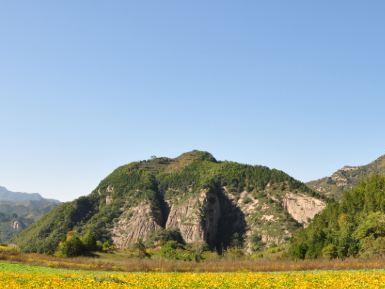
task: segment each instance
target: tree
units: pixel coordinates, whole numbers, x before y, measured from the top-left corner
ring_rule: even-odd
[[[145,258],[150,257],[150,254],[147,252],[146,247],[142,240],[141,239],[135,244],[134,248],[138,251],[138,257],[141,259]]]
[[[181,245],[185,245],[186,244],[179,230],[175,229],[164,229],[166,230],[161,230],[156,232],[151,238],[151,241],[154,243],[159,243],[161,246],[170,241],[174,241]]]
[[[335,202],[329,203],[323,212],[314,218],[311,224],[305,229],[294,237],[289,250],[292,257],[299,258],[316,258],[321,256],[331,258],[344,258],[358,255],[367,257],[380,256],[385,256],[385,176],[376,175],[367,179],[351,190],[346,192],[339,203]]]
[[[83,244],[79,238],[75,236],[67,240],[63,241],[59,243],[59,245],[57,249],[57,255],[65,257],[74,257],[82,255],[85,253],[85,249]]]
[[[88,251],[95,251],[99,248],[97,248],[97,243],[96,236],[93,232],[89,231],[85,233],[81,238],[82,244],[83,242],[84,248]]]
[[[160,252],[162,256],[168,259],[177,259],[177,250],[183,247],[176,241],[169,241],[163,245]]]

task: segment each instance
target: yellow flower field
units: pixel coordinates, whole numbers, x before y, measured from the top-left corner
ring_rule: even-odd
[[[151,289],[162,288],[232,288],[236,289],[253,288],[337,288],[385,288],[385,271],[380,270],[364,271],[322,271],[278,273],[157,273],[117,273],[80,271],[51,269],[39,267],[0,263],[0,288],[8,289],[31,288],[41,289],[56,288],[64,289],[107,288],[114,289],[123,288],[142,289],[147,288]]]

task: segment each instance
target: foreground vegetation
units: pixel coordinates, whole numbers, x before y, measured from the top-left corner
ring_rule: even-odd
[[[215,256],[208,257],[199,262],[179,260],[175,259],[168,259],[157,257],[141,259],[137,257],[133,257],[129,252],[97,253],[95,256],[67,258],[31,253],[22,253],[10,248],[0,246],[0,260],[4,262],[9,262],[27,265],[36,265],[48,268],[75,269],[79,269],[91,271],[110,271],[133,272],[237,272],[241,271],[256,272],[289,271],[330,270],[342,270],[385,269],[385,259],[381,258],[367,259],[355,258],[331,260],[327,259],[309,260],[296,260],[278,259],[272,256],[263,258],[255,258],[252,256],[243,256],[239,257],[229,254],[221,257]]]
[[[139,289],[152,288],[226,288],[230,289],[235,288],[239,289],[254,288],[356,288],[384,288],[385,280],[385,271],[380,270],[376,271],[316,271],[302,272],[260,273],[243,272],[233,273],[142,273],[95,272],[51,269],[38,267],[4,263],[0,263],[0,288],[16,289],[25,288],[37,288],[41,289],[52,288],[73,289],[82,288],[108,288],[112,289],[125,288]]]

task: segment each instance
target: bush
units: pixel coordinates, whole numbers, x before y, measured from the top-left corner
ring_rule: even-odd
[[[241,258],[245,256],[244,250],[238,247],[231,247],[226,250],[224,254],[224,257],[230,259],[237,259]]]
[[[82,242],[78,237],[75,236],[67,240],[60,242],[58,247],[57,250],[57,254],[58,256],[67,257],[74,257],[79,256],[84,254],[86,250]]]
[[[200,252],[193,249],[189,250],[187,249],[182,245],[175,241],[168,241],[167,243],[163,245],[160,251],[160,255],[165,258],[170,259],[176,260],[191,261],[197,261],[197,262],[201,260],[201,254]]]
[[[298,241],[293,243],[292,243],[289,249],[289,255],[295,259],[305,259],[308,248],[306,244],[305,243],[301,243]]]
[[[173,241],[169,241],[163,245],[160,251],[161,256],[166,258],[169,259],[177,259],[177,249],[181,248],[181,246],[178,242],[171,240]]]
[[[165,245],[166,243],[170,241],[174,241],[179,244],[181,245],[185,245],[186,244],[179,230],[173,229],[164,229],[166,230],[162,230],[158,231],[152,236],[150,241],[151,245],[158,244],[161,246]]]
[[[142,240],[140,240],[135,244],[134,248],[137,250],[138,256],[141,259],[145,258],[149,258],[150,256],[151,255],[147,252],[146,247]]]
[[[322,249],[322,257],[330,259],[336,258],[338,255],[336,246],[332,244],[330,244],[326,246]]]
[[[115,249],[114,247],[109,240],[107,240],[103,242],[101,246],[101,250],[104,252],[111,252]]]
[[[94,251],[98,250],[97,242],[96,239],[96,235],[92,232],[88,232],[82,236],[81,239],[82,242],[84,246],[85,250],[90,251]]]
[[[263,247],[262,237],[260,235],[256,234],[254,234],[251,238],[251,250],[254,252],[260,251]]]
[[[360,256],[363,257],[367,258],[380,257],[384,257],[385,255],[385,237],[380,237],[376,238],[372,237],[368,237],[360,241],[361,247]]]

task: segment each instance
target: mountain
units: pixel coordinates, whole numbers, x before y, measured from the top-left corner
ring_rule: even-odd
[[[78,199],[58,206],[15,238],[14,241],[23,251],[53,253],[61,240],[65,239],[68,232],[73,232],[82,238],[88,231],[94,233],[97,240],[103,242],[108,240],[121,250],[141,240],[148,241],[156,234],[167,229],[178,230],[186,243],[206,243],[213,249],[221,250],[234,244],[241,244],[248,250],[284,243],[300,228],[306,226],[311,219],[325,207],[325,202],[319,195],[300,182],[281,171],[261,166],[254,166],[225,161],[217,161],[210,153],[199,151],[191,151],[173,159],[163,157],[132,163],[118,168],[103,180],[90,195]]]
[[[38,194],[33,194],[14,192],[8,191],[5,187],[0,187],[0,242],[3,243],[7,242],[18,233],[21,231],[59,204],[59,201],[45,199]]]
[[[327,177],[307,183],[308,186],[314,190],[328,197],[329,198],[340,199],[345,191],[350,190],[366,178],[371,175],[376,174],[385,174],[385,155],[367,165],[361,166],[346,166],[332,174],[330,177]]]
[[[358,256],[363,258],[378,257],[385,257],[385,176],[375,175],[362,182],[353,189],[345,192],[339,202],[333,202],[329,203],[323,212],[316,216],[310,225],[295,236],[290,248],[290,252],[293,257],[302,258],[316,258],[320,257],[329,258],[339,258],[354,257]]]

